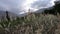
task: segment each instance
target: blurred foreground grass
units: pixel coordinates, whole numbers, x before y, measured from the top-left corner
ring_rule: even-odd
[[[12,21],[2,20],[0,22],[0,34],[60,34],[60,21],[59,17],[60,19],[59,15],[57,16],[48,14],[46,15],[40,14],[38,15],[33,14],[29,15],[26,15],[28,16],[18,18],[17,16],[16,20],[13,19]]]

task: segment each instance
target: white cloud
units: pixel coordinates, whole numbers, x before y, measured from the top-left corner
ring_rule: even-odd
[[[23,6],[23,11],[24,9],[27,13],[29,8],[30,9],[33,11],[35,11],[42,8],[46,8],[50,7],[54,5],[54,1],[57,1],[55,0],[26,0],[23,4],[22,8]]]
[[[27,12],[29,8],[34,11],[36,11],[38,9],[45,7],[49,7],[54,5],[54,1],[56,0],[0,0],[0,10],[6,10],[16,13],[21,13],[22,15],[23,11],[26,11]]]
[[[22,6],[24,10],[25,8],[26,12],[30,7],[31,9],[31,4],[35,2],[36,1],[38,0],[25,0],[25,1]]]
[[[56,0],[40,0],[35,2],[30,6],[37,9],[45,8],[46,6],[46,8],[50,7],[54,5],[54,1]]]

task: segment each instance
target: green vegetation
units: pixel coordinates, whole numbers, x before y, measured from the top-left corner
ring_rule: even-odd
[[[57,27],[60,22],[59,21],[58,17],[53,15],[48,15],[50,14],[45,15],[41,14],[37,16],[38,15],[32,14],[31,15],[27,15],[27,16],[19,18],[18,16],[15,21],[14,18],[11,22],[11,20],[1,20],[0,23],[0,34],[55,34],[56,33],[55,30],[57,30]]]
[[[60,15],[60,1],[59,1],[54,3],[56,4],[52,7],[50,7],[52,8],[48,10],[47,8],[44,12],[46,14],[52,14],[57,15],[58,12]]]

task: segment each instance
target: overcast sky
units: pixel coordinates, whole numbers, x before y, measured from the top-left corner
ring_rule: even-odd
[[[56,0],[0,0],[0,10],[5,10],[6,12],[6,10],[16,13],[20,14],[24,12],[23,11],[27,12],[29,8],[32,10],[37,10],[43,8],[47,7],[45,8],[50,7],[54,5],[54,1]]]

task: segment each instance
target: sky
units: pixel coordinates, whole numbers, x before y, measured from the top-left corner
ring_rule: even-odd
[[[46,8],[50,7],[54,5],[54,1],[57,1],[55,0],[0,0],[0,10],[2,10],[7,11],[5,10],[18,14],[23,14],[24,12],[28,12],[29,8],[30,9],[34,11],[44,8]]]

